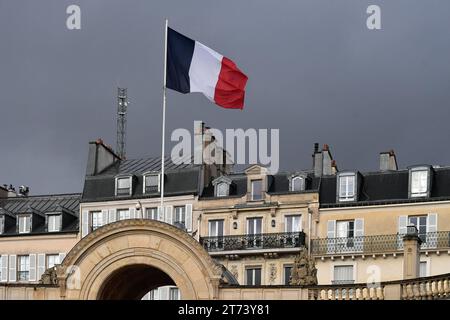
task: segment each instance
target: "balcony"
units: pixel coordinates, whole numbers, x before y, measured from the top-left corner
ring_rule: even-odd
[[[392,234],[390,235],[385,235],[365,236],[349,238],[329,238],[313,239],[311,242],[311,253],[314,255],[325,255],[348,254],[358,253],[363,254],[390,253],[398,252],[403,250],[403,234]],[[422,241],[421,250],[433,250],[446,249],[450,248],[450,231],[443,231],[439,232],[432,232],[418,235]]]
[[[305,245],[305,234],[302,232],[291,232],[289,233],[272,233],[248,235],[238,235],[214,237],[204,237],[200,238],[201,245],[209,252],[241,251],[252,250],[277,249],[289,249],[301,247]]]

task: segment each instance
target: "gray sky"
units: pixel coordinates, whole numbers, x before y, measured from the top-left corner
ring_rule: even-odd
[[[328,143],[340,169],[377,170],[378,152],[394,148],[401,167],[422,163],[450,165],[448,145],[450,110],[450,0],[401,0],[393,1],[371,0],[289,0],[165,1],[128,0],[66,1],[0,0],[0,84],[1,104],[0,127],[0,183],[31,186],[31,194],[81,192],[87,157],[88,141],[101,137],[115,148],[116,90],[118,85],[128,88],[130,100],[128,119],[128,158],[160,154],[163,59],[163,19],[168,16],[171,27],[231,58],[249,77],[244,111],[221,109],[199,94],[182,95],[175,92],[168,92],[167,132],[180,127],[192,130],[194,120],[202,120],[215,128],[280,128],[280,169],[310,169],[313,142]],[[381,6],[382,30],[372,31],[366,28],[366,9],[370,3]],[[66,29],[66,6],[77,3],[81,8],[81,30]]]

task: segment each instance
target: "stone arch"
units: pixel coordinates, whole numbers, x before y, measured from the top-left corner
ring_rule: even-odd
[[[120,221],[103,226],[80,240],[68,254],[57,270],[57,274],[61,297],[67,299],[99,299],[105,296],[104,289],[110,279],[125,270],[139,266],[143,268],[161,271],[168,276],[179,289],[182,299],[218,299],[218,289],[223,273],[222,266],[216,264],[203,247],[192,237],[184,231],[169,224],[154,220],[140,219],[129,219]]]

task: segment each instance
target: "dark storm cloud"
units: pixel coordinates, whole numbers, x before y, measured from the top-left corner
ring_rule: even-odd
[[[0,85],[1,105],[0,128],[0,183],[28,184],[34,194],[52,192],[77,192],[81,190],[87,156],[87,142],[99,137],[115,146],[116,86],[127,86],[131,102],[128,117],[128,154],[130,158],[160,154],[160,143],[163,59],[163,20],[167,16],[172,27],[232,58],[249,77],[245,111],[220,109],[199,94],[184,95],[168,92],[167,133],[180,126],[192,130],[193,120],[202,120],[215,128],[280,128],[280,160],[282,169],[310,169],[313,142],[328,143],[340,169],[373,170],[377,168],[378,152],[394,148],[402,167],[417,163],[450,164],[450,150],[447,146],[449,134],[450,62],[449,1],[307,0],[147,1],[142,0],[62,1],[24,1],[0,0]],[[371,31],[366,28],[366,9],[369,4],[379,4],[382,11],[382,31]],[[66,30],[66,6],[76,4],[81,7],[82,29],[77,31]]]

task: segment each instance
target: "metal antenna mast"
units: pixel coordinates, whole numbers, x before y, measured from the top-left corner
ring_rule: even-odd
[[[116,150],[117,154],[121,159],[125,159],[126,155],[126,138],[127,108],[128,104],[127,93],[127,88],[118,88],[118,100],[117,123],[117,143]]]

